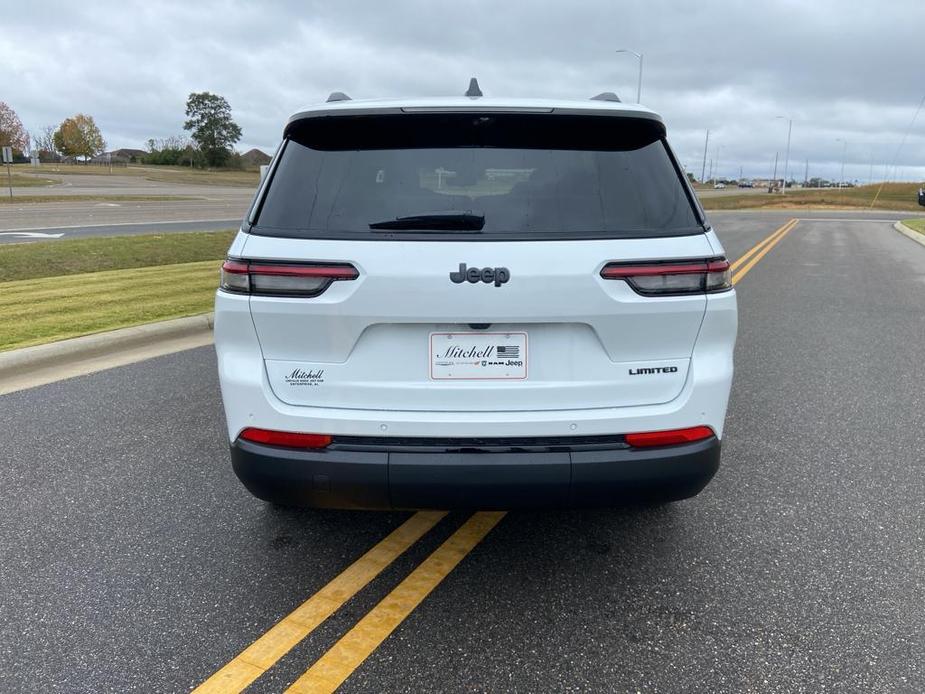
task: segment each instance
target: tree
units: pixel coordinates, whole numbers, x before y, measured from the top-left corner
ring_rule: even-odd
[[[58,157],[58,153],[54,140],[54,135],[57,128],[53,125],[49,125],[42,128],[41,133],[33,137],[33,153],[37,155],[40,160],[51,161],[56,161]]]
[[[66,156],[90,158],[102,152],[106,148],[106,143],[92,117],[84,114],[77,114],[71,118],[65,119],[58,128],[53,137],[55,148]]]
[[[220,166],[226,162],[230,153],[229,148],[241,138],[242,130],[232,119],[230,106],[224,97],[206,92],[190,93],[186,106],[186,114],[188,118],[184,124],[184,129],[192,132],[191,137],[202,152],[210,166]]]
[[[144,163],[148,164],[163,165],[203,166],[202,155],[192,144],[186,136],[171,136],[163,139],[152,138],[147,141],[148,153],[144,158]]]
[[[4,102],[0,102],[0,146],[11,146],[15,153],[21,154],[29,147],[29,138],[18,116],[14,110]]]

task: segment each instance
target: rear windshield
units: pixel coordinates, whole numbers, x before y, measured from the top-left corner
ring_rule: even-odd
[[[485,114],[404,114],[387,116],[346,116],[308,119],[291,127],[263,201],[252,212],[250,233],[301,238],[426,239],[483,240],[614,238],[678,235],[703,232],[681,177],[666,144],[661,123],[638,119],[592,116]]]

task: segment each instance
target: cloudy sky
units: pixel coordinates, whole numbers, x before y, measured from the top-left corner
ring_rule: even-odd
[[[790,172],[801,179],[808,159],[810,174],[836,178],[846,153],[846,179],[881,180],[909,130],[890,179],[925,179],[925,108],[911,124],[925,93],[925,0],[652,0],[524,1],[514,0],[266,2],[125,0],[84,2],[33,0],[4,6],[0,47],[0,97],[18,112],[27,129],[34,131],[81,111],[93,115],[111,147],[141,147],[147,139],[181,134],[186,96],[205,89],[226,96],[244,133],[239,149],[274,149],[287,116],[339,89],[356,98],[455,94],[465,90],[470,75],[477,75],[486,95],[585,98],[604,90],[616,90],[624,100],[635,100],[637,62],[633,56],[615,54],[618,47],[645,53],[642,102],[664,114],[673,144],[685,166],[700,176],[706,129],[711,130],[708,156],[720,176],[768,176],[776,151],[784,158],[788,123],[776,116],[793,118]]]

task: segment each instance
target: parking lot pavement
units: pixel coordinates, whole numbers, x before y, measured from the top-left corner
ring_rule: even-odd
[[[737,284],[741,314],[736,370],[720,474],[697,498],[665,507],[587,512],[509,513],[348,677],[342,691],[824,691],[919,692],[925,690],[925,479],[920,439],[925,421],[921,384],[925,381],[925,322],[922,311],[925,250],[878,221],[814,221],[803,218]],[[212,350],[202,348],[0,397],[3,444],[0,448],[0,656],[0,691],[184,691],[206,679],[412,515],[276,510],[248,496],[230,471]],[[280,691],[294,681],[472,515],[454,512],[441,521],[257,680],[251,691]],[[790,218],[785,214],[712,214],[730,258],[739,257]]]

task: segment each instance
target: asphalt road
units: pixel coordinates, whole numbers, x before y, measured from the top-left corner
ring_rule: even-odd
[[[657,509],[508,514],[345,682],[345,692],[421,691],[918,692],[925,690],[925,461],[921,439],[925,427],[924,248],[893,231],[887,222],[849,220],[800,222],[737,285],[741,312],[736,372],[720,473],[696,499]],[[200,683],[411,515],[275,510],[248,496],[228,465],[213,351],[202,348],[0,397],[0,586],[0,691],[184,691]],[[468,517],[460,512],[445,519],[255,683],[251,691],[280,691],[302,673]],[[711,215],[731,258],[737,258],[789,218],[781,213]]]
[[[34,229],[22,229],[15,231],[0,231],[0,245],[7,243],[38,242],[69,238],[170,233],[200,231],[214,231],[232,229],[240,226],[242,217],[225,219],[164,222],[120,223],[73,227],[69,226]]]
[[[237,226],[246,213],[254,194],[254,188],[247,186],[210,185],[152,181],[137,175],[92,175],[54,174],[63,183],[45,188],[39,187],[14,188],[14,196],[72,195],[77,196],[182,196],[188,199],[164,200],[129,200],[116,198],[105,200],[71,200],[6,204],[0,205],[0,243],[47,240],[91,236],[104,236],[122,234],[225,229]]]
[[[62,202],[0,206],[0,243],[66,238],[172,230],[179,231],[234,227],[240,224],[250,204],[250,196],[233,199],[209,199],[178,201]]]

